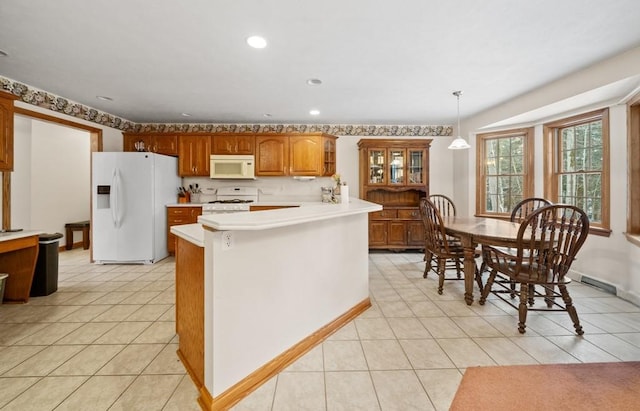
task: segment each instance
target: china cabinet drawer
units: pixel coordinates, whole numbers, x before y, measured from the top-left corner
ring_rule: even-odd
[[[399,219],[408,220],[417,220],[421,219],[419,209],[400,209],[402,210],[397,210]]]
[[[371,219],[394,219],[398,217],[397,210],[395,209],[383,209],[382,211],[378,211],[376,212],[370,213]]]

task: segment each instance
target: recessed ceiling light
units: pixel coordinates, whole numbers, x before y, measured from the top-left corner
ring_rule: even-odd
[[[319,79],[315,78],[311,78],[307,80],[306,83],[311,86],[317,86],[322,84],[322,81]]]
[[[260,36],[251,36],[246,39],[248,45],[254,48],[261,49],[266,47],[267,45],[267,40]]]
[[[181,116],[186,117],[190,117],[193,116],[189,113],[181,113]]]
[[[309,111],[309,114],[315,116],[319,115],[320,113],[320,111],[316,109],[313,109]]]
[[[273,117],[272,116],[272,114],[268,113],[263,114],[263,116],[267,118]]]
[[[3,50],[0,50],[0,57],[7,57],[8,55],[8,53]]]
[[[101,95],[95,97],[98,99],[104,101],[113,101],[113,98],[106,96],[99,96]]]

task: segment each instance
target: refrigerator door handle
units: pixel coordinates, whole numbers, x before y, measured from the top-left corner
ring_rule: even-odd
[[[110,193],[110,199],[112,220],[114,227],[117,228],[119,224],[118,219],[118,178],[117,169],[114,169],[112,177]]]

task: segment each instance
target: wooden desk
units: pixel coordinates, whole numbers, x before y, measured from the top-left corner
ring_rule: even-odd
[[[464,250],[464,269],[465,291],[465,300],[468,305],[473,304],[473,288],[475,273],[475,250],[478,244],[485,244],[497,246],[512,247],[515,245],[520,223],[516,223],[492,218],[470,217],[461,217],[443,217],[443,221],[446,229],[447,234],[459,237]]]
[[[39,249],[39,232],[32,232],[4,233],[0,233],[0,272],[8,273],[9,277],[6,279],[4,295],[4,302],[19,302],[26,303],[29,298],[32,283]]]

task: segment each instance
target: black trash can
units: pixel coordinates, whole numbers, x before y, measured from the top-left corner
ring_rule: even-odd
[[[64,236],[60,233],[54,233],[52,234],[43,234],[39,235],[39,251],[33,280],[30,292],[30,296],[45,296],[57,291],[58,285],[59,239]]]

